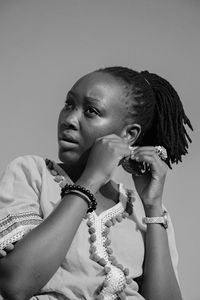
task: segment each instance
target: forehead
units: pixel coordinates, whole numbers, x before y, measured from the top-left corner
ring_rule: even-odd
[[[99,100],[104,100],[110,101],[112,100],[116,102],[122,99],[124,89],[124,85],[121,81],[116,79],[112,76],[109,74],[102,72],[94,72],[86,75],[78,80],[74,85],[71,90],[75,93],[82,97],[86,96],[96,98]]]

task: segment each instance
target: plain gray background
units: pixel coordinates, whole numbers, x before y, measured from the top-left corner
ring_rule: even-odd
[[[189,150],[189,154],[183,160],[183,164],[174,167],[173,171],[169,171],[164,194],[164,202],[171,214],[175,228],[177,245],[179,252],[179,276],[184,299],[193,300],[199,299],[199,255],[200,251],[199,236],[199,200],[198,179],[200,142],[199,137],[199,119],[200,109],[199,98],[200,42],[199,38],[200,24],[200,1],[196,0],[98,0],[0,0],[0,128],[1,144],[0,173],[4,169],[7,163],[15,157],[26,154],[35,154],[57,160],[57,151],[56,130],[58,114],[64,103],[66,93],[80,76],[97,68],[115,65],[122,65],[138,70],[148,70],[157,73],[170,81],[178,92],[182,100],[185,110],[195,129],[194,133],[189,132],[193,141]],[[118,168],[115,177],[131,186],[131,178]]]

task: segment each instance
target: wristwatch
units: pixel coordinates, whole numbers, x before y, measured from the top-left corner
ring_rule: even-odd
[[[146,224],[161,224],[166,230],[168,227],[168,220],[167,213],[165,210],[162,215],[163,216],[157,217],[145,217],[143,218],[143,222]]]

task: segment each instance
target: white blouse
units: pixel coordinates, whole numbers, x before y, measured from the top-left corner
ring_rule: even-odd
[[[123,184],[119,184],[119,202],[114,206],[107,210],[102,212],[99,216],[94,212],[87,214],[83,219],[75,235],[69,250],[62,264],[49,281],[41,290],[38,294],[31,298],[31,300],[43,300],[52,299],[62,300],[66,299],[75,300],[85,299],[86,300],[94,300],[97,292],[101,295],[101,298],[107,300],[116,299],[122,290],[127,300],[145,300],[138,292],[139,287],[137,283],[134,279],[141,276],[143,272],[142,267],[144,256],[144,241],[146,226],[142,221],[145,214],[141,200],[138,195],[134,186],[132,190],[125,188]],[[32,229],[37,226],[51,213],[61,200],[60,194],[61,188],[55,178],[47,167],[43,158],[38,156],[26,155],[28,156],[18,157],[9,164],[2,176],[0,183],[0,249],[3,249],[9,242],[15,242],[19,240]],[[177,272],[178,256],[175,242],[173,226],[169,215],[169,225],[167,230],[169,245],[173,266],[177,277]],[[65,179],[68,183],[73,184],[71,180],[65,173]],[[127,206],[129,211],[127,214]]]

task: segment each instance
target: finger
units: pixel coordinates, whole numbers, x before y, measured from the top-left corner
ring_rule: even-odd
[[[137,157],[143,155],[157,156],[155,149],[145,150],[147,149],[137,149],[137,150],[132,152],[131,158],[134,159],[138,160],[137,159]]]
[[[156,148],[154,147],[156,146],[141,146],[137,147],[131,147],[135,150],[133,151],[144,150],[154,150],[154,152]]]
[[[136,157],[135,155],[135,160],[140,162],[142,161],[150,163],[155,163],[160,162],[160,160],[158,156],[153,154],[145,153],[137,153]]]
[[[141,150],[135,153],[135,151],[131,157],[132,159],[136,159],[137,162],[137,156],[142,155],[150,155],[154,157],[155,157],[155,158],[160,165],[162,165],[163,161],[164,161],[166,160],[161,157],[160,156],[157,152],[155,148],[155,152],[154,150]]]
[[[131,148],[129,144],[129,140],[125,139],[127,138],[122,138],[121,136],[114,134],[110,134],[112,135],[108,135],[98,138],[97,139],[97,140],[101,140],[102,139],[108,141],[118,141],[123,143],[127,145]],[[134,148],[136,148],[135,146]]]
[[[124,150],[124,148],[129,155],[130,155],[131,151],[128,144],[124,142],[124,140],[120,138],[114,138],[112,139],[108,138],[110,139],[105,138],[104,141],[105,141],[109,144],[107,145],[110,145],[116,149],[119,149]]]
[[[103,144],[116,148],[116,149],[120,147],[120,145],[125,146],[123,147],[128,148],[128,144],[123,141],[122,139],[118,138],[103,138],[100,140],[98,141],[101,142]],[[130,153],[130,150],[129,151]]]
[[[149,164],[155,168],[156,168],[156,167],[160,169],[161,168],[163,168],[164,164],[164,162],[159,158],[157,154],[138,153],[135,157],[134,159],[139,162],[145,162]]]
[[[151,170],[153,173],[155,177],[155,173],[156,174],[160,177],[165,176],[166,172],[167,174],[168,166],[156,155],[146,155],[148,154],[142,155],[141,154],[136,157],[138,157],[137,161],[140,162],[144,162],[150,165]]]
[[[0,258],[5,257],[7,254],[5,250],[0,250]]]
[[[149,148],[143,147],[139,147],[133,150],[134,155],[135,154],[140,153],[156,153],[156,151],[155,147],[147,147]]]
[[[108,135],[101,138],[98,138],[98,140],[102,140],[102,142],[106,142],[111,148],[115,150],[115,155],[116,153],[119,158],[120,159],[129,156],[130,156],[131,152],[130,147],[129,149],[129,144],[125,142],[122,138],[118,136],[113,134],[114,135]]]
[[[126,140],[123,139],[119,136],[115,134],[112,134],[108,135],[102,136],[96,139],[97,140],[102,140],[100,139],[109,140],[123,140],[126,144]]]
[[[166,160],[167,156],[167,151],[164,147],[160,146],[146,146],[142,147],[138,147],[138,148],[133,150],[134,153],[137,153],[139,151],[144,151],[146,150],[149,151],[147,150],[151,151],[155,151],[155,152],[158,156],[159,157],[163,160]]]
[[[159,157],[155,150],[140,150],[136,152],[134,152],[134,156],[137,157],[137,156],[146,155],[155,157],[159,158]]]
[[[106,139],[106,143],[113,148],[117,150],[117,149],[122,151],[125,150],[127,154],[128,152],[129,156],[131,152],[128,145],[129,144],[124,143],[123,140],[115,139],[111,139],[113,140],[108,139],[107,141]]]
[[[164,167],[163,166],[163,162],[155,152],[144,151],[140,151],[142,152],[138,152],[134,157],[134,161],[135,160],[139,162],[146,162],[148,164],[152,165],[156,166],[155,165],[160,168]]]
[[[156,153],[155,149],[148,150],[142,149],[138,149],[132,153],[136,154],[134,155],[140,154],[144,154],[142,153],[151,155],[153,154],[157,154]]]
[[[5,247],[6,252],[7,251],[8,252],[13,250],[14,249],[14,245],[11,243],[9,244]]]

